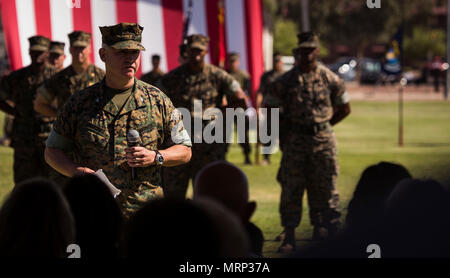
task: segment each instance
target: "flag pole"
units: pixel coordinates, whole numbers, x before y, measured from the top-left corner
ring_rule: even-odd
[[[450,0],[447,0],[447,21],[446,40],[446,52],[447,50],[446,57],[447,63],[450,64]],[[450,69],[449,67],[446,71],[446,79],[444,93],[444,99],[447,100],[448,100],[448,93],[450,82]]]
[[[404,95],[403,97],[404,87],[407,82],[406,78],[402,77],[400,81],[399,93],[398,108],[399,113],[398,132],[398,143],[399,147],[402,147],[404,143],[403,124],[403,119]],[[403,35],[405,23],[405,2],[406,1],[402,0],[401,4],[401,8],[402,22],[401,21],[402,37]],[[403,75],[404,65],[403,44],[404,43],[402,43],[400,51],[400,59],[401,71],[401,75]]]

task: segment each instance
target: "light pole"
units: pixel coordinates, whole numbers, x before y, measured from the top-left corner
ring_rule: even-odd
[[[301,0],[301,7],[302,17],[301,15],[302,21],[302,28],[303,32],[310,31],[309,12],[309,0]]]

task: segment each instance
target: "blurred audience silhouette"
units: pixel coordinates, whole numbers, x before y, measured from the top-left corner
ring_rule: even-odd
[[[69,207],[61,191],[53,182],[43,179],[37,178],[25,181],[16,185],[5,201],[0,212],[0,256],[41,257],[49,257],[58,258],[67,257],[66,249],[68,245],[74,243],[75,235],[75,227],[73,217]]]
[[[438,257],[450,257],[450,194],[448,188],[433,180],[404,180],[396,186],[386,202],[386,211],[385,222],[382,229],[382,240],[381,244],[383,257],[400,257],[404,258],[413,257],[429,258]]]
[[[194,199],[205,197],[209,198],[218,202],[235,214],[239,218],[241,223],[246,230],[250,246],[250,256],[257,257],[262,257],[264,239],[262,231],[254,224],[249,221],[256,208],[256,202],[253,201],[249,202],[249,198],[248,181],[246,176],[239,168],[228,162],[224,161],[216,161],[205,166],[196,176],[194,187]]]
[[[116,258],[121,257],[170,259],[232,258],[262,257],[264,238],[260,229],[249,221],[256,208],[256,202],[249,200],[248,180],[245,174],[234,165],[225,161],[217,161],[206,166],[198,173],[194,187],[194,200],[172,199],[159,199],[148,202],[125,223],[120,207],[107,186],[96,175],[84,175],[73,177],[63,188],[46,179],[36,178],[17,184],[6,199],[0,211],[0,256],[66,258],[68,245],[75,243],[80,246],[81,258]],[[367,258],[374,254],[366,247],[370,245],[379,247],[379,255],[383,258],[429,258],[450,257],[450,191],[448,186],[431,179],[413,179],[407,169],[401,165],[387,162],[381,162],[364,169],[349,203],[345,226],[335,237],[303,248],[290,257],[303,258]]]
[[[127,225],[124,244],[126,257],[175,258],[181,259],[230,257],[234,258],[245,257],[248,251],[245,233],[241,228],[237,219],[218,204],[214,202],[204,200],[198,201],[175,199],[162,199],[149,202],[145,206],[132,216]]]
[[[119,205],[114,198],[109,188],[97,177],[91,174],[72,177],[68,182],[63,191],[71,208],[75,220],[76,234],[76,242],[80,247],[82,254],[82,258],[102,257],[105,258],[118,256],[121,229],[123,220],[121,211]]]

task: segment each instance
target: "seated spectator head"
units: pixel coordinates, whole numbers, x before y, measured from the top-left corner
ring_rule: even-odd
[[[238,216],[243,224],[246,225],[249,221],[256,208],[256,202],[249,202],[249,194],[247,177],[241,170],[229,162],[223,161],[218,161],[209,164],[202,169],[197,175],[195,179],[194,190],[194,199],[205,197],[209,198],[218,202]]]
[[[448,188],[433,180],[404,180],[397,185],[387,199],[385,219],[383,227],[383,239],[384,253],[386,257],[448,257],[450,253],[450,194]]]
[[[127,225],[125,237],[125,255],[129,257],[180,258],[186,259],[212,257],[238,257],[246,252],[238,250],[230,250],[229,248],[234,245],[233,240],[239,243],[239,232],[231,232],[235,229],[242,229],[236,220],[231,220],[234,216],[218,208],[218,204],[210,203],[198,203],[190,200],[168,199],[161,199],[151,201],[133,215]],[[242,231],[241,237],[246,238]],[[245,242],[240,245],[245,248]]]
[[[68,204],[62,193],[55,184],[48,180],[38,178],[25,181],[16,185],[5,202],[0,212],[0,256],[12,256],[51,257],[62,258],[68,256],[67,249],[68,245],[74,243],[75,235],[74,221]]]
[[[386,162],[382,162],[375,165],[370,166],[364,170],[356,186],[353,197],[348,206],[348,212],[346,220],[346,224],[347,228],[354,229],[364,228],[369,230],[378,224],[382,219],[384,202],[394,188],[401,180],[411,178],[410,173],[402,165]]]
[[[75,221],[76,231],[76,243],[80,245],[83,258],[98,257],[113,257],[117,256],[119,242],[122,223],[122,214],[119,206],[108,187],[97,177],[91,174],[72,177],[68,182],[64,189],[64,193],[72,210]]]
[[[214,200],[207,198],[197,198],[194,203],[204,210],[214,222],[215,229],[218,233],[219,237],[219,257],[226,258],[242,258],[248,256],[249,254],[248,238],[239,220],[235,214],[221,204]]]

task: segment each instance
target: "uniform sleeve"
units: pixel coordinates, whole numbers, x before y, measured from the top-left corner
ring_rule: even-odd
[[[260,92],[264,95],[264,91],[266,84],[265,85],[267,77],[266,73],[265,73],[261,76],[260,80],[260,84],[258,90]]]
[[[52,147],[64,149],[64,146],[74,146],[74,139],[77,128],[76,116],[77,114],[75,103],[75,98],[71,97],[59,112],[50,137],[46,142],[47,146]]]
[[[51,103],[55,98],[55,96],[48,87],[48,85],[44,83],[39,87],[38,87],[37,91],[39,95],[43,98],[49,103]]]
[[[230,96],[235,94],[240,88],[239,82],[234,79],[231,75],[224,71],[221,70],[216,72],[217,77],[220,85],[220,88],[225,95]]]
[[[46,141],[46,146],[49,147],[59,149],[66,151],[68,151],[73,150],[74,146],[74,142],[71,140],[63,136],[58,134],[55,130],[52,130],[49,136]]]
[[[163,112],[164,116],[163,120],[164,128],[164,138],[163,146],[166,148],[170,147],[174,145],[182,145],[192,147],[192,143],[190,138],[183,124],[182,117],[181,113],[175,108],[171,101],[168,97],[164,95],[163,98]]]
[[[332,105],[335,106],[342,105],[347,103],[350,101],[350,97],[345,87],[344,81],[335,74],[330,73],[329,76],[329,86],[331,98]]]
[[[8,76],[4,76],[0,82],[0,99],[3,100],[11,100],[12,98],[12,92],[10,84],[11,84],[11,78]]]
[[[244,89],[248,92],[246,93],[251,94],[252,90],[252,85],[250,76],[247,74],[246,73],[244,80]]]
[[[276,81],[270,84],[266,84],[265,94],[264,101],[268,106],[275,107],[279,107],[283,104],[285,100],[285,96],[287,95],[286,90],[284,84],[281,80],[276,80]]]

